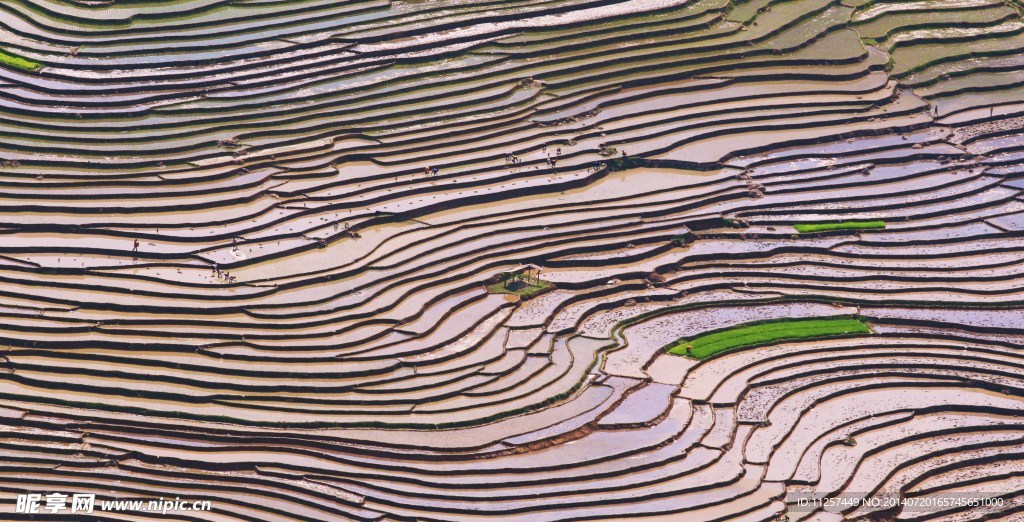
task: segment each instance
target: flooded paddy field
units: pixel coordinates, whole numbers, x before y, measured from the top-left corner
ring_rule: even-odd
[[[760,521],[1020,520],[1024,506],[1024,26],[1019,0],[438,0],[75,2],[0,0],[0,520],[43,520],[16,509],[19,494],[96,493],[97,500],[173,498],[210,500],[212,510],[169,513],[96,512],[96,520],[281,521],[559,521],[563,520]],[[930,511],[885,505],[806,506],[799,499],[884,495],[905,499],[1002,495],[999,505],[948,504]]]

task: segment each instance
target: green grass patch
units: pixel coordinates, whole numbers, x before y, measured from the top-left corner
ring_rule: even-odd
[[[851,334],[863,334],[870,333],[869,327],[861,319],[849,317],[833,318],[785,319],[761,323],[743,325],[700,336],[690,341],[680,339],[668,346],[668,352],[677,355],[688,355],[693,358],[704,359],[721,352],[738,348],[759,345],[781,340],[809,339]]]
[[[0,63],[12,67],[32,71],[42,68],[42,64],[11,54],[0,49]]]
[[[522,298],[527,298],[535,295],[552,287],[552,283],[540,279],[539,284],[535,284],[532,280],[530,284],[517,288],[506,288],[505,283],[501,282],[490,285],[486,288],[489,292],[494,293],[516,295]]]
[[[837,230],[877,229],[882,229],[886,228],[886,223],[881,220],[875,220],[873,221],[850,221],[831,223],[798,224],[793,226],[801,233],[806,233]]]

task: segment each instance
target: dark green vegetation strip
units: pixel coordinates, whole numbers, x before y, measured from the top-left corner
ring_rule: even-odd
[[[780,340],[818,338],[859,333],[870,333],[868,326],[859,318],[838,318],[789,319],[739,326],[698,337],[691,341],[681,339],[670,345],[669,352],[676,355],[687,355],[699,359],[703,359],[721,352],[737,348],[764,344]]]
[[[805,233],[838,230],[873,229],[883,229],[887,226],[883,220],[875,220],[873,221],[849,221],[833,223],[798,224],[793,226],[800,232]]]
[[[42,64],[11,54],[0,49],[0,63],[11,67],[33,71],[40,69]]]

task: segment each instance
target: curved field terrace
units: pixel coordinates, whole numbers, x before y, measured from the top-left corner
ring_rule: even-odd
[[[0,520],[199,521],[224,522],[660,520],[664,521],[1011,521],[1024,519],[1024,24],[1019,0],[173,0],[0,0]],[[208,500],[209,510],[110,509],[110,500],[162,499]],[[92,514],[47,510],[52,493],[96,496]]]

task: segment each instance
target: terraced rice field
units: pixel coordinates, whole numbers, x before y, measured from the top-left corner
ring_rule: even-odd
[[[88,520],[273,521],[442,521],[655,520],[677,521],[1020,520],[1024,515],[1024,25],[1018,0],[291,0],[176,0],[172,2],[0,0],[0,520],[83,520],[82,516],[15,513],[18,494],[96,493],[97,509]],[[737,342],[702,359],[666,351],[673,343],[751,324],[786,323],[810,318],[861,323],[865,329]],[[807,507],[801,498],[882,495],[911,499],[1002,495],[999,505]],[[101,511],[101,500],[162,498],[211,501],[211,511]],[[500,292],[498,275],[527,265],[540,269],[531,286]],[[794,227],[880,221],[885,228],[856,226]]]

